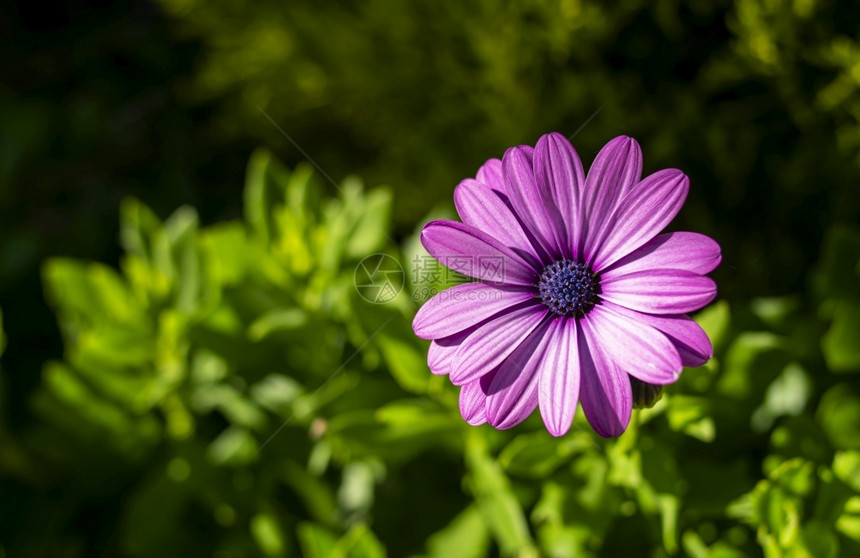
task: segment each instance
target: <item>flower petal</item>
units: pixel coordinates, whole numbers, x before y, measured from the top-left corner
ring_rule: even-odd
[[[427,223],[421,233],[421,242],[430,254],[444,265],[463,274],[485,280],[525,285],[534,285],[537,273],[509,248],[487,234],[467,224],[443,220]]]
[[[477,330],[479,326],[473,326],[456,334],[446,337],[433,340],[430,344],[428,351],[428,365],[432,373],[439,375],[446,375],[450,373],[453,363],[453,358],[460,346],[467,337]]]
[[[520,225],[516,217],[508,206],[504,202],[500,194],[481,182],[471,179],[466,179],[459,184],[454,192],[454,200],[457,211],[462,221],[488,234],[503,244],[516,250],[517,254],[533,266],[538,264],[532,245]]]
[[[713,347],[705,331],[691,318],[682,314],[656,315],[639,312],[615,305],[614,310],[625,316],[645,323],[663,332],[673,344],[678,351],[683,365],[689,367],[701,366],[713,356]]]
[[[585,183],[585,177],[580,159],[570,142],[562,134],[552,133],[543,136],[538,140],[534,153],[534,175],[546,214],[551,215],[554,222],[563,226],[555,231],[554,237],[560,252],[566,257],[572,257],[571,239],[581,236],[581,217],[579,213],[579,198]]]
[[[601,280],[601,298],[627,308],[641,312],[656,314],[681,314],[693,311],[703,307],[712,301],[716,295],[716,284],[712,279],[689,271],[668,269],[641,271],[618,277]]]
[[[579,398],[580,384],[580,368],[576,321],[571,319],[562,319],[554,333],[540,370],[538,397],[541,415],[548,430],[553,436],[563,436],[570,430]]]
[[[580,212],[582,225],[578,238],[574,238],[574,249],[578,258],[590,259],[603,235],[601,231],[611,225],[611,218],[621,200],[640,181],[642,165],[641,149],[635,140],[626,136],[620,136],[613,139],[602,148],[589,169],[582,195]]]
[[[476,426],[487,422],[485,409],[487,397],[485,390],[488,375],[491,381],[493,373],[484,376],[462,386],[459,395],[459,406],[461,414],[465,421],[471,425]]]
[[[460,344],[452,345],[446,345],[434,339],[428,349],[428,367],[433,374],[440,375],[446,375],[450,373],[451,363],[450,358],[457,349]]]
[[[490,372],[502,363],[544,319],[547,312],[545,307],[538,303],[526,303],[497,316],[480,327],[462,343],[454,357],[454,361],[450,376],[452,382],[456,385],[463,385]]]
[[[673,343],[678,351],[684,366],[690,367],[703,366],[713,355],[713,347],[707,334],[695,320],[684,315],[649,316],[648,317],[653,326],[662,331]]]
[[[601,272],[601,277],[608,278],[629,274],[637,271],[661,269],[681,269],[701,274],[705,274],[715,269],[721,260],[720,247],[713,239],[701,234],[690,232],[674,232],[659,235],[628,255],[611,265],[608,269]]]
[[[501,160],[497,158],[493,158],[488,160],[477,172],[476,179],[491,189],[501,193],[505,193],[505,186],[502,173],[502,164]]]
[[[629,377],[601,348],[590,321],[587,316],[578,322],[581,334],[578,339],[581,368],[580,401],[587,419],[596,432],[606,438],[622,435],[629,423],[632,411],[632,391]]]
[[[617,311],[614,304],[605,301],[592,309],[587,318],[602,351],[610,359],[622,370],[639,379],[650,384],[663,385],[675,382],[680,374],[683,367],[678,351],[665,334],[645,322],[637,320],[630,315]]]
[[[549,319],[545,321],[531,333],[501,365],[490,384],[487,394],[486,414],[488,422],[497,429],[508,429],[520,423],[528,417],[538,405],[538,385],[548,348],[552,343],[560,320]]]
[[[601,270],[640,247],[653,238],[675,217],[682,206],[689,190],[689,179],[678,169],[665,169],[647,177],[623,198],[613,216],[609,220],[609,226],[597,241],[592,261],[594,269]]]
[[[412,324],[413,330],[418,337],[425,339],[435,339],[452,335],[479,323],[509,307],[536,297],[530,290],[499,284],[492,284],[476,282],[457,285],[438,293],[425,302],[417,312]]]
[[[546,201],[549,197],[549,193],[545,193],[540,190],[541,185],[536,181],[533,166],[533,150],[526,146],[509,148],[502,159],[503,176],[505,181],[507,194],[514,210],[535,239],[536,246],[552,257],[557,257],[562,254],[559,249],[559,235],[563,234],[564,226],[557,209],[548,211]]]

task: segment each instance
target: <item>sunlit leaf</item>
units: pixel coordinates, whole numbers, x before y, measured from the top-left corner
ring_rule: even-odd
[[[225,430],[209,445],[208,452],[210,459],[218,465],[239,466],[253,462],[258,456],[258,446],[256,441],[246,429],[236,426],[231,426]]]
[[[822,349],[829,368],[837,372],[854,371],[860,370],[860,321],[860,296],[856,299],[843,301],[833,307],[833,319],[831,327],[822,339]]]
[[[804,369],[798,363],[791,363],[785,368],[780,376],[771,383],[765,394],[765,399],[761,406],[755,411],[752,417],[752,427],[758,432],[763,432],[769,429],[775,419],[784,416],[796,416],[802,412],[810,396],[811,383]]]
[[[337,536],[328,529],[320,525],[308,522],[301,522],[297,528],[297,533],[302,553],[307,558],[330,558],[334,553],[337,543]]]
[[[260,549],[264,555],[276,557],[286,555],[286,544],[278,520],[270,513],[261,513],[252,517],[250,524],[250,530]]]
[[[248,336],[253,341],[258,341],[277,331],[292,330],[300,328],[307,324],[308,318],[307,314],[299,308],[291,308],[289,309],[275,310],[267,313],[261,316],[250,325],[248,329]]]
[[[836,477],[860,494],[860,452],[856,451],[840,451],[835,454],[832,469]]]
[[[376,341],[380,348],[384,359],[393,377],[406,390],[417,393],[422,393],[426,392],[431,376],[430,372],[427,367],[425,350],[422,349],[414,336],[405,336],[388,332],[382,332],[376,337]]]
[[[452,519],[450,523],[441,530],[436,532],[427,539],[427,551],[426,558],[480,558],[486,555],[490,540],[487,528],[481,515],[475,507],[470,506]]]
[[[830,388],[821,398],[816,415],[819,422],[824,429],[832,444],[838,449],[860,449],[860,431],[857,427],[860,422],[860,398],[848,385],[842,384]]]
[[[511,489],[510,482],[497,462],[488,455],[485,443],[477,433],[470,433],[467,439],[466,458],[470,473],[470,480],[476,503],[503,553],[511,555],[534,552],[532,538],[522,509]]]

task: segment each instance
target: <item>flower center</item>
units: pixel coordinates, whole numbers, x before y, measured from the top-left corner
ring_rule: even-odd
[[[600,280],[598,275],[593,272],[587,264],[563,259],[554,262],[545,267],[540,276],[538,284],[538,289],[542,302],[553,312],[559,315],[569,317],[581,317],[588,313],[598,301],[598,295],[600,291]]]

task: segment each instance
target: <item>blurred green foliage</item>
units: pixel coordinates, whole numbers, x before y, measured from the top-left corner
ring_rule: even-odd
[[[822,373],[834,357],[838,373],[856,374],[858,367],[840,356],[844,351],[820,318],[802,312],[793,298],[756,299],[740,316],[723,300],[697,316],[714,341],[717,356],[704,368],[688,370],[653,408],[637,411],[629,431],[615,441],[598,438],[579,413],[571,435],[552,439],[536,415],[512,431],[468,427],[458,415],[456,389],[426,369],[424,344],[411,335],[412,285],[384,304],[365,301],[354,287],[354,270],[363,255],[382,252],[407,262],[411,248],[402,253],[389,239],[391,196],[387,189],[365,190],[356,178],[343,181],[338,199],[319,197],[320,184],[307,166],[288,173],[266,151],[257,151],[248,166],[244,219],[201,227],[193,208],[182,207],[163,222],[135,198],[124,201],[121,226],[124,254],[119,272],[102,264],[55,258],[44,265],[45,290],[60,320],[65,344],[65,359],[47,363],[32,405],[42,421],[1,465],[5,474],[22,475],[37,485],[76,478],[60,509],[51,501],[33,503],[32,513],[11,518],[17,535],[6,550],[12,554],[79,555],[87,543],[50,530],[69,520],[79,502],[122,494],[104,551],[130,556],[425,556],[429,557],[631,555],[749,556],[760,546],[767,556],[845,556],[860,553],[860,396],[853,385]],[[816,276],[827,309],[847,257],[860,264],[851,235],[831,234]]]
[[[399,3],[391,0],[312,2],[160,0],[160,7],[83,9],[76,5],[49,15],[19,7],[20,39],[2,47],[13,69],[0,91],[0,219],[0,302],[5,312],[0,379],[0,556],[221,556],[395,557],[568,556],[860,556],[860,39],[860,9],[846,2],[815,0],[624,1],[534,0]],[[414,231],[429,218],[450,217],[452,188],[487,159],[552,129],[571,134],[586,163],[608,138],[626,132],[642,142],[646,172],[677,165],[692,177],[691,195],[674,227],[708,233],[724,246],[724,263],[716,273],[722,300],[695,316],[715,340],[716,357],[702,369],[688,370],[651,409],[637,411],[629,431],[616,441],[597,438],[580,415],[570,436],[554,440],[535,416],[511,432],[467,427],[458,416],[456,390],[426,369],[425,346],[408,327],[423,286],[410,281],[396,299],[372,305],[355,290],[356,266],[367,255],[384,252],[408,267],[422,252]],[[284,168],[264,149],[252,153],[242,195],[240,174],[252,145],[263,143],[289,162]],[[328,175],[312,172],[293,139]],[[387,187],[368,190],[350,172]]]

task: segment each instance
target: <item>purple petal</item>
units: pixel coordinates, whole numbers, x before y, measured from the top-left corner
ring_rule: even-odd
[[[469,225],[452,221],[433,221],[425,225],[421,233],[421,242],[430,254],[444,265],[463,274],[485,280],[525,285],[535,284],[536,272],[509,248],[487,234]]]
[[[720,247],[715,241],[704,235],[691,232],[673,232],[659,235],[628,255],[616,262],[608,269],[601,272],[602,278],[610,278],[645,270],[668,269],[677,269],[686,270],[701,274],[708,273],[717,267],[721,260]]]
[[[582,194],[580,215],[582,220],[579,238],[575,238],[573,247],[578,257],[590,259],[603,235],[601,231],[611,225],[611,220],[616,208],[627,192],[631,191],[640,180],[642,165],[641,149],[635,140],[626,136],[618,136],[605,145],[600,151],[589,169]]]
[[[502,159],[506,191],[514,210],[533,236],[539,247],[552,256],[559,256],[559,235],[564,233],[564,224],[557,210],[548,211],[545,200],[550,194],[539,191],[540,185],[536,182],[533,167],[533,150],[525,146],[509,148]]]
[[[571,427],[579,398],[580,382],[580,368],[576,320],[562,319],[554,334],[539,372],[539,385],[538,396],[540,412],[548,431],[554,436],[563,436]]]
[[[454,335],[433,340],[428,350],[428,365],[432,373],[439,375],[448,375],[453,365],[453,358],[460,346],[466,338],[479,328],[477,326],[473,326]]]
[[[440,375],[446,375],[450,373],[451,365],[450,357],[455,353],[459,345],[445,345],[434,339],[428,349],[428,367],[433,374]]]
[[[663,385],[675,382],[682,371],[682,363],[678,351],[668,337],[654,327],[616,310],[617,306],[606,301],[592,309],[587,318],[601,349],[607,358],[613,361],[620,369],[645,382],[657,385]]]
[[[522,229],[516,217],[497,192],[493,190],[488,186],[476,180],[466,179],[459,184],[455,190],[454,197],[455,206],[462,221],[488,234],[508,247],[519,249],[521,255],[528,254],[525,258],[532,265],[537,265],[537,256],[533,254],[534,250],[531,243]]]
[[[452,335],[479,323],[509,307],[533,298],[535,294],[529,290],[498,284],[492,284],[475,282],[458,285],[438,293],[423,304],[416,314],[412,324],[413,330],[418,337],[425,339],[435,339]]]
[[[710,303],[716,297],[716,284],[712,279],[690,271],[669,269],[641,271],[627,275],[601,280],[601,298],[627,308],[641,312],[656,314],[682,314],[696,310]]]
[[[463,342],[454,357],[454,362],[450,375],[451,381],[456,385],[464,385],[490,372],[502,363],[540,323],[546,315],[546,308],[538,303],[528,303],[504,313],[481,326]]]
[[[489,385],[486,408],[487,421],[497,429],[508,429],[520,423],[528,417],[538,405],[538,385],[542,369],[554,363],[544,363],[548,347],[551,345],[560,320],[547,320],[532,332],[502,364]]]
[[[624,432],[630,420],[632,411],[632,392],[629,376],[617,366],[613,360],[607,356],[600,346],[589,319],[590,314],[580,321],[579,354],[581,366],[580,402],[587,419],[597,433],[606,438],[618,436]]]
[[[665,169],[647,177],[624,197],[611,220],[603,238],[599,238],[594,246],[595,251],[591,252],[594,269],[601,270],[640,247],[653,238],[676,216],[683,204],[689,189],[689,179],[678,169]]]
[[[476,426],[487,422],[485,409],[487,396],[482,387],[482,383],[486,383],[485,378],[480,378],[462,386],[459,395],[459,406],[462,417],[470,425]]]
[[[694,320],[683,314],[669,315],[660,315],[646,314],[615,305],[614,310],[628,317],[644,322],[661,331],[668,337],[678,351],[683,365],[689,367],[701,366],[713,356],[713,350],[712,345],[706,333]]]
[[[502,173],[502,163],[500,159],[494,158],[487,161],[477,172],[476,179],[491,189],[501,193],[505,193],[505,186]]]
[[[570,246],[572,237],[580,238],[581,218],[578,211],[580,193],[584,187],[585,178],[580,159],[570,142],[562,134],[552,133],[541,137],[536,146],[534,154],[534,173],[539,192],[544,206],[544,212],[552,217],[553,222],[562,226],[555,231],[554,237],[560,252],[567,257],[572,257],[572,252]]]

